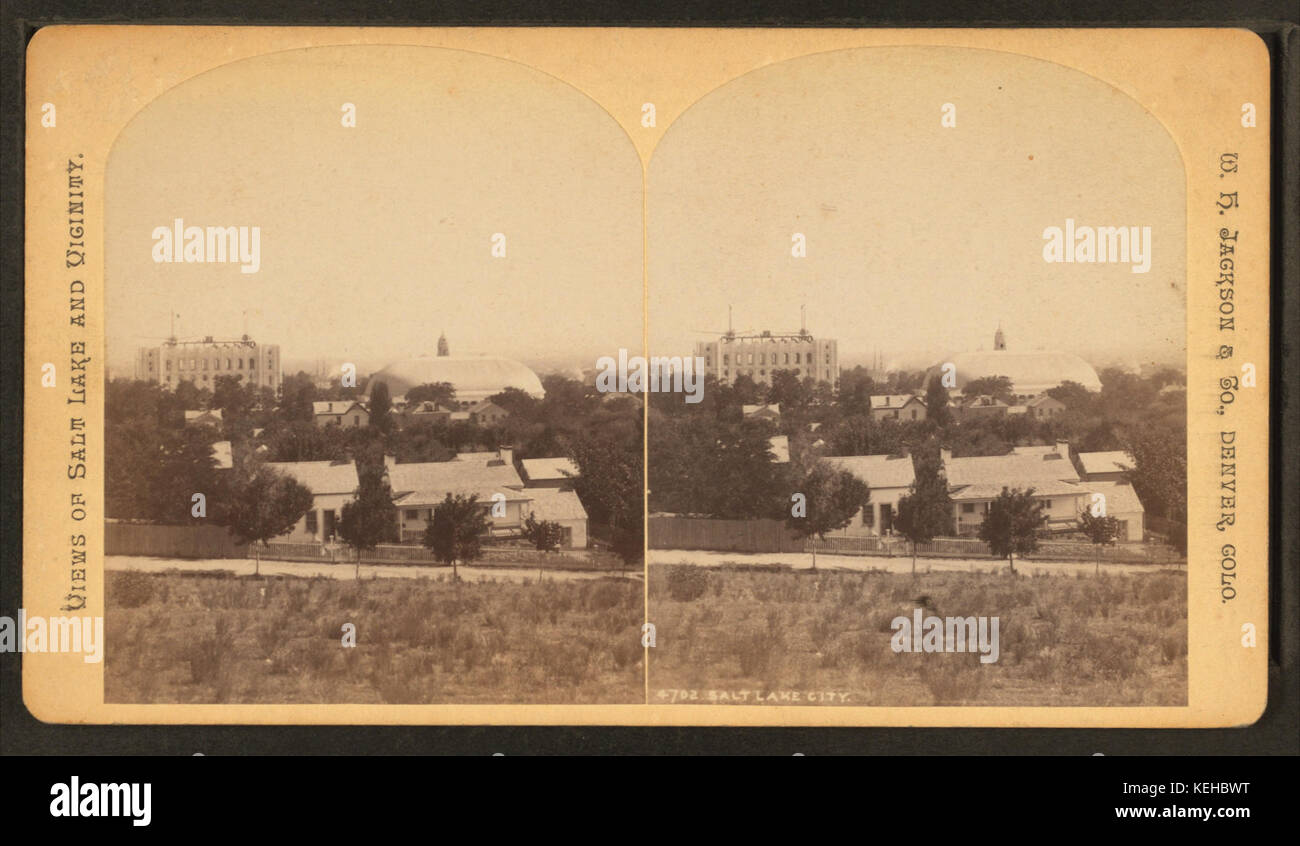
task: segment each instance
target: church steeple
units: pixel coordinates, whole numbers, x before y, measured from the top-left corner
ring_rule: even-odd
[[[1006,348],[1005,337],[1000,322],[995,333],[994,344],[994,350],[1005,350]]]
[[[440,357],[445,357],[449,356],[449,345],[444,332],[441,333],[437,343],[437,355]]]

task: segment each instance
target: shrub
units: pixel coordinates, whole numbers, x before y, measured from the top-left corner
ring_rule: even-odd
[[[154,596],[154,578],[149,574],[133,571],[120,571],[112,574],[107,585],[108,595],[108,603],[127,608],[136,608],[147,604]]]
[[[699,567],[688,565],[678,565],[669,568],[666,575],[669,595],[674,601],[683,602],[690,602],[704,595],[709,588],[710,579],[707,571]]]

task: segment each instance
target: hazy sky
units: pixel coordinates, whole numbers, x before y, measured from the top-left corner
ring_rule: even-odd
[[[602,109],[574,89],[546,75],[507,61],[457,51],[412,47],[347,47],[290,51],[232,64],[196,77],[162,96],[134,118],[118,139],[110,157],[107,193],[107,341],[110,364],[129,367],[136,346],[156,344],[169,332],[169,310],[175,309],[181,336],[238,336],[245,326],[261,342],[280,344],[286,362],[323,357],[377,367],[397,357],[435,352],[436,338],[445,329],[455,354],[499,354],[517,358],[546,358],[562,352],[591,359],[622,347],[640,349],[642,336],[642,169],[626,133]],[[243,275],[236,264],[157,264],[151,259],[152,230],[179,217],[188,225],[261,226],[261,271]],[[506,258],[490,256],[492,234],[506,235]],[[341,105],[356,105],[357,127],[343,128]]]
[[[841,361],[868,360],[876,348],[894,362],[931,361],[945,352],[990,348],[1000,320],[1013,350],[1062,349],[1095,361],[1152,359],[1183,361],[1185,344],[1185,191],[1182,165],[1172,139],[1138,104],[1100,81],[1051,63],[996,52],[945,48],[874,48],[826,53],[767,66],[731,82],[694,105],[668,129],[649,166],[649,328],[651,351],[684,350],[712,336],[691,331],[726,329],[728,303],[734,305],[736,329],[798,329],[800,304],[807,304],[810,332],[838,339]],[[1068,217],[1083,226],[1152,226],[1153,262],[1149,273],[1133,274],[1128,264],[1048,264],[1042,258],[1044,228],[1064,225]],[[807,258],[790,256],[794,232],[807,236]],[[956,106],[956,128],[941,127],[941,108],[948,102]]]
[[[407,355],[430,354],[444,330],[455,354],[497,354],[560,365],[640,346],[642,327],[642,190],[640,162],[626,134],[598,105],[560,81],[510,62],[458,51],[411,47],[347,47],[289,51],[220,67],[167,92],[133,119],[113,147],[107,178],[107,340],[110,366],[129,367],[135,349],[166,337],[173,310],[182,336],[250,334],[281,347],[285,362],[353,360],[366,370]],[[735,306],[736,329],[797,329],[803,303],[812,333],[838,339],[842,363],[867,360],[878,349],[894,364],[922,365],[948,352],[989,347],[1000,320],[1013,350],[1065,349],[1097,362],[1183,359],[1185,314],[1184,173],[1173,142],[1142,107],[1102,82],[1051,63],[989,51],[948,48],[871,48],[826,53],[771,65],[730,82],[692,106],[667,129],[648,166],[649,328],[652,352],[680,354],[726,325],[728,303]],[[1151,272],[1132,274],[1129,264],[1048,264],[1042,260],[1043,230],[1069,218],[1082,226],[1150,226],[1154,240]],[[244,275],[236,264],[154,263],[152,230],[179,217],[192,226],[261,226],[261,269]],[[789,254],[795,231],[807,236],[807,258]],[[506,258],[490,256],[492,234],[506,234]],[[345,101],[356,105],[357,127],[339,123]],[[956,106],[956,128],[941,127],[943,104]]]

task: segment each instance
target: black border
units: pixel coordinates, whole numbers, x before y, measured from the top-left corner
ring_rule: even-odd
[[[987,2],[960,7],[940,2],[888,2],[865,10],[850,1],[811,3],[795,8],[769,0],[645,3],[633,10],[611,2],[524,3],[519,0],[462,0],[433,4],[408,0],[367,3],[350,0],[293,0],[270,7],[255,0],[96,3],[92,0],[5,0],[0,16],[0,150],[0,333],[0,609],[21,604],[22,515],[24,111],[25,49],[36,29],[53,23],[125,23],[243,25],[487,25],[973,27],[1229,26],[1252,29],[1267,43],[1273,61],[1272,377],[1271,464],[1269,700],[1265,714],[1251,727],[1207,730],[1179,729],[782,728],[249,726],[81,726],[37,722],[22,704],[19,660],[8,654],[0,661],[0,754],[74,755],[313,754],[394,755],[417,754],[821,754],[1150,755],[1183,754],[1222,755],[1300,754],[1300,612],[1297,502],[1300,455],[1296,404],[1300,325],[1300,8],[1287,0],[1224,2]]]

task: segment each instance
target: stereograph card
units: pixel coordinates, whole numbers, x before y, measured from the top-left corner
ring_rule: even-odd
[[[22,611],[1,621],[0,646],[22,652],[25,706],[47,723],[1218,727],[1251,724],[1265,709],[1268,619],[1270,81],[1267,48],[1252,32],[1227,29],[994,30],[200,27],[64,25],[40,29],[28,47]]]

